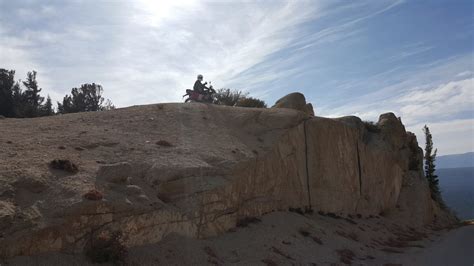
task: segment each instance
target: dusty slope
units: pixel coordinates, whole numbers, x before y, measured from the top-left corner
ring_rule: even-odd
[[[162,104],[127,108],[107,112],[85,113],[34,119],[7,119],[0,121],[0,144],[3,151],[0,155],[0,255],[4,257],[36,254],[49,251],[80,252],[95,235],[119,230],[124,234],[124,243],[130,247],[157,242],[174,233],[194,238],[215,236],[235,227],[240,220],[250,216],[258,216],[274,211],[295,208],[365,217],[382,214],[402,225],[420,226],[445,220],[445,215],[430,198],[427,185],[422,175],[419,149],[413,134],[407,133],[399,120],[392,114],[382,115],[376,132],[370,132],[357,117],[348,117],[335,120],[310,116],[291,109],[265,109],[237,108],[199,104]],[[74,173],[51,169],[48,165],[53,159],[68,159],[78,165],[79,171]],[[85,199],[84,194],[93,189],[98,190],[104,199],[94,200]]]
[[[471,265],[473,258],[471,252],[473,243],[472,226],[450,230],[433,231],[427,228],[417,229],[409,228],[405,229],[385,217],[375,217],[368,219],[361,219],[354,217],[350,219],[336,218],[317,214],[305,215],[294,213],[275,212],[262,217],[261,222],[252,223],[245,227],[239,227],[219,236],[201,240],[184,237],[178,234],[168,235],[161,243],[130,248],[127,264],[132,265],[315,265],[342,265],[351,263],[357,265],[382,265],[391,264],[414,265]],[[6,265],[92,265],[84,255],[75,255],[60,253],[48,253],[37,256],[19,257],[6,261]]]

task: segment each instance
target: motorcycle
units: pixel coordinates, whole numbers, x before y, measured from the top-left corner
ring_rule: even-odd
[[[217,103],[216,95],[215,97],[216,92],[213,88],[211,84],[210,86],[205,88],[202,93],[193,90],[187,89],[185,95],[183,95],[183,98],[187,96],[189,97],[185,99],[185,103],[190,102],[212,103]]]

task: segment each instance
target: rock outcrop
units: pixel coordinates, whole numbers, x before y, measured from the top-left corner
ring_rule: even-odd
[[[311,103],[306,103],[306,101],[305,97],[302,93],[294,92],[296,93],[291,93],[279,99],[272,108],[288,108],[298,110],[310,115],[314,116],[314,111],[313,107]]]
[[[431,199],[421,170],[420,151],[413,134],[407,133],[400,120],[392,114],[381,115],[376,132],[370,131],[358,117],[331,119],[311,116],[299,107],[306,106],[300,103],[289,108],[258,109],[229,107],[200,104],[164,104],[133,107],[104,112],[84,113],[33,119],[6,119],[1,122],[0,131],[1,158],[0,174],[0,256],[7,257],[53,251],[81,252],[92,236],[120,230],[128,247],[157,242],[172,233],[198,238],[212,236],[229,230],[240,220],[250,216],[259,216],[272,211],[294,209],[309,210],[346,215],[359,214],[363,216],[386,214],[407,217],[406,223],[424,225],[433,222],[436,214],[439,218],[444,214]],[[50,168],[48,163],[58,159],[66,159],[78,166],[78,171],[73,173]],[[276,106],[289,106],[280,101]]]

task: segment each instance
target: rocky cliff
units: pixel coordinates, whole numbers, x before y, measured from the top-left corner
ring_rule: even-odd
[[[81,252],[93,236],[120,230],[127,247],[159,242],[172,232],[194,238],[205,238],[225,232],[247,217],[260,216],[270,212],[292,210],[367,217],[381,214],[413,227],[436,223],[443,225],[450,223],[453,219],[431,199],[428,186],[422,172],[422,153],[413,134],[406,131],[399,118],[391,113],[381,115],[377,125],[368,125],[355,116],[332,119],[312,116],[312,110],[308,112],[286,108],[261,109],[228,107],[195,103],[181,104],[176,103],[132,107],[103,112],[83,113],[32,119],[5,119],[0,121],[0,258],[36,254],[49,251]]]

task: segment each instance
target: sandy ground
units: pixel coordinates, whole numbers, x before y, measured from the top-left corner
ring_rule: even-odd
[[[474,237],[474,226],[467,226],[452,230],[433,231],[428,228],[404,230],[394,222],[384,217],[374,217],[370,219],[345,218],[316,214],[305,215],[289,212],[275,212],[261,217],[261,221],[255,221],[245,226],[236,228],[220,236],[199,240],[187,238],[176,234],[169,235],[161,243],[136,247],[129,250],[127,265],[293,265],[416,265],[473,265]],[[83,255],[74,255],[58,253],[51,253],[33,257],[17,257],[3,263],[7,265],[91,265]],[[396,242],[397,237],[405,240]]]

